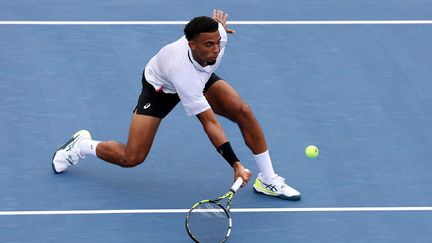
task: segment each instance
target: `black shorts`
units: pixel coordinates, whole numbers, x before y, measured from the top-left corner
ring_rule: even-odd
[[[157,92],[154,87],[149,83],[147,82],[143,71],[142,80],[142,91],[138,99],[138,103],[134,110],[137,114],[146,115],[160,118],[164,118],[180,101],[178,94],[173,94],[165,93],[161,90]],[[210,86],[217,81],[223,79],[214,73],[213,72],[209,79],[204,88],[203,93],[206,93]]]

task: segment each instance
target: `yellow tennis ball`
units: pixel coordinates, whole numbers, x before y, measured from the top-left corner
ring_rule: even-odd
[[[318,156],[319,152],[318,148],[317,147],[313,145],[310,145],[306,147],[305,152],[305,153],[308,158],[314,158]]]

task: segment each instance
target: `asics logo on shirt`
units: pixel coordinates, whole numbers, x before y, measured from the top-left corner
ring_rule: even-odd
[[[151,103],[147,103],[146,106],[145,104],[143,108],[146,109],[150,107],[151,105]]]

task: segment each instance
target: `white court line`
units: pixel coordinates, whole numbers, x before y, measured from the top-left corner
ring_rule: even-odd
[[[432,207],[331,207],[329,208],[237,208],[231,209],[231,212],[238,213],[264,213],[287,212],[387,212],[391,211],[396,212],[423,211],[432,211]],[[88,215],[111,214],[158,214],[181,213],[187,213],[190,209],[130,209],[126,210],[72,210],[50,211],[0,211],[0,216],[39,215]]]
[[[410,25],[417,24],[432,24],[432,20],[333,20],[327,21],[228,21],[228,24],[239,25],[390,25],[395,24],[399,25],[404,24]],[[0,25],[184,25],[189,21],[0,21]]]

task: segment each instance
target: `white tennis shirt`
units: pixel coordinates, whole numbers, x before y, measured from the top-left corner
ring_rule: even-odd
[[[197,115],[211,108],[203,93],[205,85],[212,73],[216,70],[220,63],[224,52],[227,41],[227,34],[223,26],[219,23],[218,29],[221,37],[220,48],[220,52],[214,65],[210,65],[203,67],[197,62],[193,58],[191,50],[188,45],[188,42],[185,36],[176,41],[165,46],[149,61],[145,68],[145,76],[147,81],[157,90],[161,90],[165,93],[177,93],[188,116]]]

